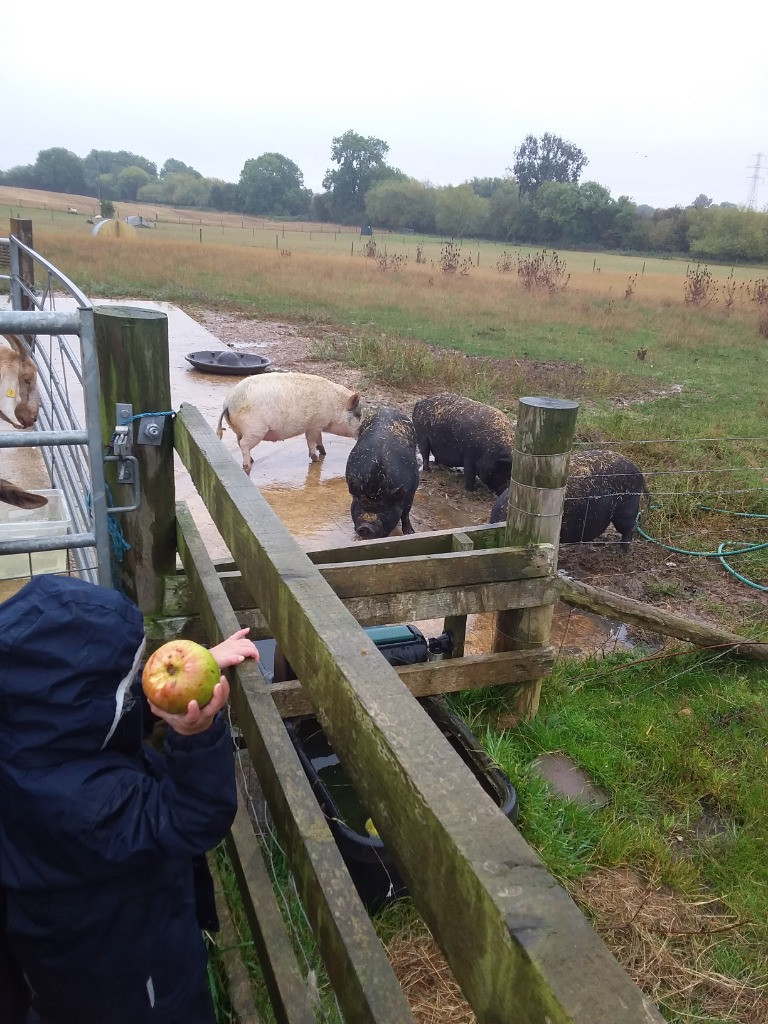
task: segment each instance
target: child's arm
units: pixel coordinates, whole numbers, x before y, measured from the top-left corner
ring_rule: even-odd
[[[259,653],[253,642],[245,637],[249,630],[249,626],[239,630],[216,646],[211,648],[210,651],[221,669],[239,664],[248,657],[259,660]]]

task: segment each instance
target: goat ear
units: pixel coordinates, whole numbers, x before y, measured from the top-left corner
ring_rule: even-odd
[[[7,503],[20,508],[27,509],[40,507],[48,503],[48,498],[42,495],[35,494],[31,493],[4,479],[0,479],[0,501]]]
[[[17,354],[24,359],[28,359],[28,352],[18,336],[11,334],[3,335],[3,336]]]

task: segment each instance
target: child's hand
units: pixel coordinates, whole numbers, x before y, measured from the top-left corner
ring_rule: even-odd
[[[210,648],[210,652],[214,657],[220,669],[239,664],[249,657],[259,661],[259,653],[253,642],[247,639],[246,635],[249,631],[249,627],[245,627],[237,632],[214,647]]]
[[[219,683],[215,686],[211,701],[201,709],[195,700],[190,701],[187,710],[184,714],[173,714],[162,709],[150,702],[149,706],[153,714],[165,721],[174,731],[183,736],[191,736],[205,731],[210,727],[217,713],[227,702],[230,690],[228,681],[222,676]]]

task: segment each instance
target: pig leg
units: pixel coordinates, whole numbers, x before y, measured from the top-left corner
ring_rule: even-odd
[[[246,474],[250,475],[253,463],[253,459],[251,455],[251,449],[255,447],[260,440],[252,441],[244,436],[240,436],[237,440],[242,454],[242,465]]]
[[[476,482],[476,462],[473,454],[468,452],[465,456],[464,465],[464,471],[465,487],[467,491],[474,491]]]
[[[322,435],[320,430],[310,430],[305,433],[310,460],[313,462],[317,461],[319,457],[323,457],[327,454],[322,442]]]
[[[422,468],[424,472],[430,472],[430,467],[429,463],[430,455],[430,447],[429,440],[427,437],[418,440],[418,446],[422,459]]]
[[[639,511],[639,495],[631,494],[622,499],[612,517],[612,523],[621,535],[621,546],[623,553],[627,552],[635,530]]]
[[[401,517],[401,525],[403,534],[412,534],[415,532],[410,520],[409,514],[412,506],[408,505],[403,511]]]

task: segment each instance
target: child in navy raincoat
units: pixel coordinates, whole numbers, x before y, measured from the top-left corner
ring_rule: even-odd
[[[218,713],[228,699],[229,687],[223,675],[210,704],[201,709],[192,701],[185,715],[170,715],[150,705],[153,712],[169,724],[162,754],[144,744],[139,671],[144,648],[143,618],[138,608],[117,592],[75,579],[41,574],[0,606],[0,880],[7,904],[7,939],[31,989],[33,1005],[46,1024],[215,1024],[206,982],[207,955],[196,914],[193,862],[223,839],[237,811],[232,742],[225,714]],[[221,669],[259,656],[245,628],[211,650]]]

